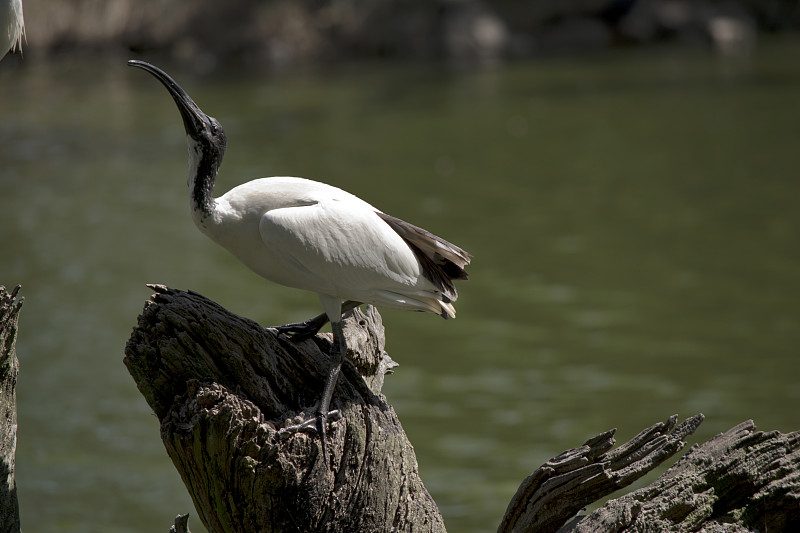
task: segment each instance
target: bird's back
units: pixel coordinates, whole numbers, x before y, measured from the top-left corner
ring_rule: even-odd
[[[331,200],[345,202],[349,205],[356,207],[375,209],[374,207],[354,195],[336,187],[324,183],[297,177],[278,176],[278,177],[259,178],[240,185],[225,193],[219,200],[226,201],[233,207],[240,211],[249,207],[264,212],[274,209],[285,208],[306,205]]]
[[[455,300],[455,291],[442,286],[441,275],[427,275],[432,266],[434,273],[442,270],[439,266],[420,262],[420,241],[416,247],[400,234],[412,227],[460,251],[468,263],[466,253],[429,233],[410,225],[399,227],[403,222],[382,213],[370,204],[343,190],[326,184],[301,178],[274,177],[254,180],[234,188],[217,200],[217,221],[203,230],[213,239],[226,248],[258,274],[275,282],[333,297],[398,308],[430,311],[450,316],[454,313],[449,302]]]

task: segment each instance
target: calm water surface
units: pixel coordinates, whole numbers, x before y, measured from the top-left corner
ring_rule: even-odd
[[[221,73],[206,78],[165,64],[203,108],[224,123],[230,144],[217,190],[263,175],[301,175],[343,187],[391,213],[447,237],[475,254],[469,283],[460,284],[459,319],[445,322],[431,315],[385,311],[388,351],[401,365],[384,387],[416,449],[422,476],[453,532],[493,531],[521,479],[550,457],[614,426],[621,441],[673,413],[707,415],[694,441],[701,441],[750,417],[764,430],[800,430],[798,355],[800,344],[800,208],[800,149],[800,42],[765,42],[749,60],[725,61],[704,52],[634,52],[510,65],[478,73],[444,73],[431,66],[341,65],[324,72]],[[164,532],[177,512],[195,511],[159,440],[158,424],[122,364],[124,346],[153,282],[196,290],[265,325],[300,320],[319,311],[315,296],[264,283],[200,234],[190,221],[185,181],[186,147],[179,115],[162,86],[119,61],[0,65],[0,284],[23,284],[25,299],[17,348],[20,360],[17,480],[25,532]]]

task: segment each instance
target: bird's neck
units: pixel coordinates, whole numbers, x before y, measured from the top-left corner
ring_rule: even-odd
[[[202,143],[198,143],[189,136],[189,164],[187,181],[189,186],[191,207],[195,220],[199,222],[213,216],[216,206],[216,202],[213,196],[213,191],[216,178],[221,162],[221,157],[217,156],[215,151]]]

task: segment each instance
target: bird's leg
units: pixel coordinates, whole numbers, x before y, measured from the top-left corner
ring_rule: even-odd
[[[338,411],[329,411],[333,393],[347,352],[347,348],[343,330],[343,323],[341,319],[332,323],[333,335],[333,342],[330,355],[331,359],[331,366],[327,375],[322,395],[315,409],[314,417],[296,425],[284,428],[280,432],[287,432],[314,429],[320,437],[324,463],[327,467],[329,463],[329,456],[327,446],[327,423],[328,417],[338,413]]]
[[[346,356],[347,348],[343,330],[343,323],[341,319],[332,323],[333,335],[333,342],[331,350],[331,367],[327,376],[322,396],[317,406],[315,414],[317,432],[320,436],[324,462],[326,466],[329,464],[329,457],[327,448],[326,427],[329,410],[332,397],[341,369],[342,364]]]
[[[329,320],[326,312],[302,322],[284,325],[276,328],[279,334],[284,334],[288,336],[294,341],[298,342],[307,339],[316,335],[319,331]],[[343,314],[361,305],[362,303],[349,300],[342,303],[342,314]]]

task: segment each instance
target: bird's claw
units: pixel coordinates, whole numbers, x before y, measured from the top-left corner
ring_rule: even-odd
[[[304,321],[304,322],[289,324],[273,328],[278,332],[279,335],[285,335],[295,342],[299,342],[310,338],[316,335],[322,327],[310,321]]]
[[[329,456],[327,446],[327,434],[326,427],[328,420],[336,421],[342,418],[341,412],[337,409],[332,411],[318,413],[313,417],[307,419],[297,424],[291,425],[283,428],[278,431],[279,435],[304,431],[312,431],[318,434],[320,437],[324,463],[326,467],[329,465]]]
[[[290,425],[278,430],[278,434],[285,434],[306,431],[312,431],[319,434],[318,422],[322,417],[326,420],[335,421],[341,419],[341,412],[337,409],[328,412],[325,416],[319,415],[309,418],[297,424]]]

